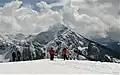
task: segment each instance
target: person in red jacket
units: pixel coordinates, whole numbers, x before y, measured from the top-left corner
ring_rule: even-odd
[[[54,60],[54,55],[55,53],[52,47],[49,51],[50,55],[50,60]]]
[[[68,51],[65,47],[63,50],[63,56],[65,61],[67,59],[68,61],[67,53],[68,55]]]

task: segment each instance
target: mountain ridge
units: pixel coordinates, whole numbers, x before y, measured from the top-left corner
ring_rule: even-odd
[[[22,36],[25,41],[23,41],[23,45],[22,45],[18,44],[20,43],[22,44],[21,37],[19,41],[19,37],[18,40],[14,38],[12,38],[16,40],[11,41],[14,43],[11,43],[17,47],[18,46],[23,47],[24,45],[24,44],[29,45],[30,45],[31,49],[34,49],[30,51],[34,51],[35,50],[40,53],[36,55],[38,55],[38,56],[43,58],[42,54],[44,47],[46,50],[46,56],[44,56],[44,58],[49,58],[49,51],[50,47],[54,47],[54,48],[56,51],[56,55],[58,55],[60,59],[61,57],[62,59],[62,50],[65,46],[69,51],[69,55],[68,55],[70,59],[79,59],[77,60],[81,59],[81,56],[84,56],[86,59],[96,61],[102,61],[117,62],[116,60],[113,60],[113,58],[116,59],[120,59],[119,54],[120,56],[120,52],[116,52],[116,51],[109,48],[95,41],[88,39],[85,37],[81,35],[62,24],[57,24],[59,25],[54,25],[51,27],[46,31],[45,31],[33,36],[31,35],[27,37],[23,37],[25,35],[23,34],[19,34],[14,37],[17,37]],[[10,53],[9,51],[8,53]]]

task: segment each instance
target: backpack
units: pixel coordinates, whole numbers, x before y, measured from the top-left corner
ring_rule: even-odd
[[[18,50],[17,55],[19,57],[21,57],[21,54]]]
[[[16,57],[16,53],[14,51],[12,54],[12,57]]]
[[[68,52],[68,50],[64,49],[63,52],[63,54],[67,54]]]

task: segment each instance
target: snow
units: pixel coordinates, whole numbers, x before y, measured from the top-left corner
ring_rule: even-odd
[[[84,45],[82,41],[80,41],[78,42],[82,45]]]
[[[102,73],[107,74],[105,73],[114,74],[119,74],[120,72],[120,64],[112,63],[108,63],[104,62],[104,63],[89,61],[85,61],[71,60],[67,60],[65,61],[61,59],[56,59],[53,61],[48,60],[50,59],[43,59],[43,60],[27,61],[16,62],[2,63],[0,65],[0,73],[5,74],[24,74],[22,73],[27,74],[82,74],[80,73],[84,74],[82,73],[91,74],[91,73],[94,74],[92,73],[97,74],[95,73],[104,74]]]
[[[80,47],[79,45],[78,49],[82,51],[83,50],[87,49],[89,47]]]

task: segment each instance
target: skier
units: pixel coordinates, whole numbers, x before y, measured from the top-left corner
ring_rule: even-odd
[[[50,60],[54,60],[54,53],[55,53],[52,47],[49,51],[50,55]]]
[[[45,60],[46,52],[45,54],[46,48],[43,48],[43,57]]]
[[[15,60],[16,58],[16,54],[14,50],[12,53],[12,60],[13,62],[17,60]]]
[[[16,60],[20,61],[21,59],[21,55],[20,51],[17,51],[17,57],[18,59]]]
[[[68,61],[67,53],[68,55],[68,51],[65,47],[63,50],[63,56],[65,61],[67,59]]]

